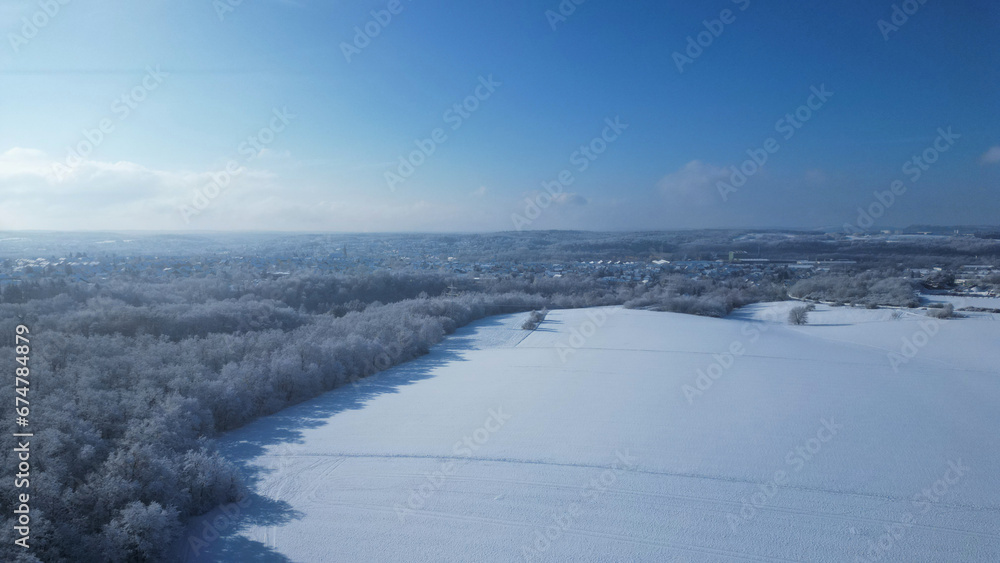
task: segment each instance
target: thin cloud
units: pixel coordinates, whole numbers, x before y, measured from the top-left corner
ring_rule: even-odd
[[[693,160],[678,170],[665,176],[657,183],[662,194],[670,200],[679,201],[704,205],[717,201],[718,197],[716,183],[729,177],[730,171],[724,168],[703,162],[699,160]]]
[[[553,196],[552,200],[554,204],[561,205],[570,205],[581,206],[586,205],[590,202],[588,199],[576,193],[569,193],[565,192]]]
[[[989,149],[982,155],[981,160],[982,165],[989,165],[996,164],[1000,163],[1000,145],[994,146]]]
[[[39,228],[88,229],[104,224],[115,224],[134,229],[173,229],[182,227],[180,205],[189,204],[195,191],[213,182],[213,171],[196,172],[159,170],[128,161],[109,162],[83,159],[71,166],[41,151],[27,148],[13,148],[0,154],[0,225],[4,228]],[[244,196],[277,191],[274,175],[265,170],[247,169],[232,181],[230,191],[238,191]],[[220,197],[219,206],[226,206],[225,199],[238,199],[230,194]]]

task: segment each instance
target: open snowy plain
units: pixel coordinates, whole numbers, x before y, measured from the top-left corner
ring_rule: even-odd
[[[790,302],[749,306],[724,319],[616,309],[554,311],[534,333],[519,329],[527,314],[490,318],[460,330],[424,357],[261,420],[224,437],[225,455],[246,465],[254,495],[193,524],[184,543],[184,561],[901,561],[999,561],[1000,553],[1000,314],[978,313],[957,319],[930,321],[923,312],[819,307],[804,327],[785,323]]]

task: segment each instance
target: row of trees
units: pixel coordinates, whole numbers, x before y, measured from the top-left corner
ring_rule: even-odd
[[[822,275],[797,281],[788,291],[789,296],[799,299],[875,307],[880,306],[917,307],[920,303],[917,291],[918,285],[915,281],[896,277],[887,272],[867,271],[852,276],[842,275]]]
[[[717,317],[723,317],[739,307],[756,302],[785,300],[787,296],[784,285],[775,281],[766,281],[754,283],[737,280],[718,281],[711,279],[695,280],[681,276],[669,276],[650,288],[637,292],[637,296],[624,304],[626,308],[642,309]]]

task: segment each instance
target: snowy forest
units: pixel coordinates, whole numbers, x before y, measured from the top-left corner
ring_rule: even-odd
[[[212,436],[423,354],[445,335],[474,320],[498,313],[630,303],[639,306],[647,300],[678,299],[710,303],[705,311],[750,300],[748,288],[709,281],[670,288],[667,280],[651,289],[634,285],[609,286],[592,280],[539,278],[529,282],[506,281],[454,293],[454,280],[441,275],[380,273],[364,276],[301,274],[270,280],[187,278],[159,283],[116,281],[101,284],[42,282],[4,288],[0,310],[0,337],[13,342],[15,325],[24,324],[34,333],[32,408],[36,448],[31,477],[33,556],[7,551],[4,561],[160,561],[186,519],[239,499],[245,490],[238,471],[213,450]],[[2,447],[7,466],[16,466],[13,437],[5,434]],[[13,480],[3,480],[0,493],[6,507],[14,504]],[[4,550],[11,550],[13,522],[6,514]],[[10,386],[3,387],[4,400],[13,400]]]

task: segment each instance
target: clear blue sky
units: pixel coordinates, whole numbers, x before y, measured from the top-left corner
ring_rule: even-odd
[[[1000,10],[994,2],[928,0],[896,30],[880,30],[879,20],[891,21],[894,1],[848,0],[837,2],[730,0],[679,2],[587,0],[558,22],[559,0],[454,2],[401,0],[399,12],[347,61],[342,48],[390,1],[248,0],[218,15],[226,0],[159,0],[107,2],[16,0],[0,4],[0,229],[136,229],[386,231],[510,230],[514,228],[645,229],[744,226],[825,227],[850,223],[898,178],[906,187],[875,225],[998,223],[1000,209]],[[721,198],[718,184],[772,136],[780,146],[739,190]],[[807,102],[814,86],[834,92],[788,140],[775,123]],[[720,33],[679,71],[674,55],[726,9],[731,11]],[[390,189],[386,176],[439,127],[443,135],[413,173]],[[916,180],[902,168],[907,161],[933,147],[940,127],[958,134]],[[490,77],[501,85],[479,89],[478,107],[460,120],[447,112]],[[603,134],[614,139],[584,170],[576,151]],[[271,124],[281,129],[261,151],[240,144]],[[229,163],[242,168],[218,196],[208,185]],[[101,121],[114,128],[77,160],[67,147],[87,147]],[[574,181],[551,198],[541,187],[568,169]],[[605,128],[616,116],[628,127],[619,134]],[[119,99],[134,90],[143,99],[128,106]],[[275,119],[273,111],[286,109],[295,118]],[[542,205],[529,210],[526,197]]]

